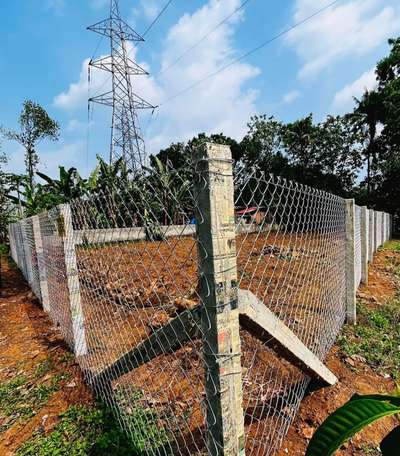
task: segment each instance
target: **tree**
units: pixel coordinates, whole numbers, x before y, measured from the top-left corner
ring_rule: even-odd
[[[38,143],[44,139],[54,140],[58,140],[59,134],[59,126],[57,122],[50,118],[46,111],[38,104],[30,100],[26,100],[23,104],[23,108],[19,118],[20,132],[2,129],[3,134],[7,139],[16,141],[24,147],[25,151],[25,164],[30,188],[34,189],[34,177],[39,161],[39,157],[36,148]]]
[[[7,199],[8,187],[8,177],[3,168],[3,167],[7,162],[7,156],[0,150],[0,243],[4,243],[7,237],[7,233],[8,225],[11,222],[13,213],[13,208],[10,204],[8,197]]]
[[[355,98],[356,106],[353,112],[348,117],[353,123],[356,131],[364,131],[366,145],[363,154],[367,163],[367,196],[370,197],[372,184],[372,172],[376,172],[378,168],[378,164],[380,156],[380,143],[377,135],[381,106],[381,97],[379,93],[375,91],[370,91],[366,90],[361,99]]]
[[[288,165],[288,160],[284,155],[284,151],[282,139],[283,124],[272,117],[268,117],[265,115],[251,117],[248,127],[248,132],[243,139],[240,145],[242,152],[242,161],[244,166],[249,170],[254,168],[264,172],[284,175]]]

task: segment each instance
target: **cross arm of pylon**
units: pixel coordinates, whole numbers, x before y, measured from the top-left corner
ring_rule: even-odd
[[[124,21],[120,18],[108,18],[86,28],[91,31],[92,31],[101,35],[109,37],[116,36],[123,40],[137,42],[144,41],[144,38],[141,36],[134,30]]]
[[[111,56],[107,56],[96,60],[92,60],[89,62],[89,66],[113,73],[116,69],[122,72],[126,70],[129,75],[148,75],[149,73],[144,69],[136,63],[130,59],[131,58],[126,57],[126,61],[128,65],[115,59],[113,61]],[[121,60],[123,58],[121,55]]]

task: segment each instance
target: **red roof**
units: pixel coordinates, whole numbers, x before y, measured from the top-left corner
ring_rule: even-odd
[[[255,212],[257,209],[257,207],[249,207],[251,208],[247,208],[236,212],[237,215],[243,215],[248,213]]]

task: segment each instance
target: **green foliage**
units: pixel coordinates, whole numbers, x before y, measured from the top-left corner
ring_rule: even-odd
[[[362,138],[360,131],[355,130],[347,117],[328,116],[323,123],[314,124],[312,114],[293,123],[283,124],[272,117],[260,116],[254,116],[249,124],[249,131],[241,143],[243,150],[243,165],[249,170],[255,168],[266,173],[271,173],[344,196],[350,192],[354,184],[359,169],[362,163],[360,145]]]
[[[80,176],[76,168],[72,167],[67,170],[62,166],[59,166],[59,179],[54,179],[42,173],[37,172],[37,175],[43,179],[47,184],[43,186],[43,194],[52,195],[57,199],[57,204],[66,203],[76,198],[82,197],[87,191],[86,181]]]
[[[3,418],[3,424],[0,428],[0,432],[4,432],[10,426],[19,419],[26,419],[34,415],[48,400],[51,395],[59,389],[59,384],[63,377],[61,376],[56,376],[44,383],[36,384],[30,381],[27,376],[17,376],[10,381],[0,384],[0,418]]]
[[[143,400],[143,393],[137,390],[128,396],[119,394],[119,403],[122,409],[129,410],[123,417],[125,422],[129,429],[130,435],[137,449],[143,454],[153,453],[155,449],[160,449],[169,442],[168,436],[165,430],[159,424],[159,417],[156,411],[148,406]]]
[[[42,139],[57,140],[59,135],[59,126],[57,122],[50,118],[46,111],[38,104],[30,100],[26,100],[23,104],[23,108],[19,118],[20,132],[2,129],[2,133],[7,139],[16,141],[25,148],[25,161],[28,180],[30,187],[34,188],[34,175],[39,161],[39,157],[36,150],[37,145]]]
[[[343,334],[339,339],[339,344],[343,353],[347,356],[359,355],[366,359],[367,363],[380,373],[389,375],[398,380],[400,373],[400,354],[399,350],[400,342],[400,301],[396,299],[389,303],[380,305],[379,308],[372,310],[360,304],[358,306],[358,316],[359,320],[357,326],[350,326],[346,327]]]
[[[115,456],[138,455],[143,454],[121,429],[119,424],[110,411],[103,404],[96,407],[72,406],[64,413],[60,415],[61,421],[49,435],[36,434],[18,449],[16,456],[46,456],[50,455],[67,456]]]
[[[365,395],[367,396],[354,395],[351,400],[328,417],[317,430],[311,440],[307,449],[306,456],[332,456],[340,446],[362,429],[381,418],[400,413],[400,396],[374,395]],[[397,453],[387,453],[387,456],[391,455],[393,456]]]

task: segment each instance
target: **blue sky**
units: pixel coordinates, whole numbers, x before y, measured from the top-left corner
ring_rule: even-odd
[[[330,113],[343,113],[352,108],[352,96],[359,96],[365,88],[371,88],[375,85],[374,64],[388,52],[387,39],[400,33],[400,6],[397,0],[342,0],[318,16],[275,41],[256,53],[182,95],[164,104],[169,98],[243,53],[329,4],[332,0],[250,0],[245,7],[174,66],[162,72],[177,57],[241,4],[241,0],[174,0],[146,37],[146,42],[130,49],[131,54],[151,75],[136,77],[133,82],[136,91],[154,105],[163,104],[153,115],[143,114],[141,120],[149,153],[155,153],[173,141],[183,141],[200,132],[215,133],[223,132],[239,140],[245,133],[248,120],[252,114],[264,113],[289,121],[313,112],[317,121]],[[88,26],[108,16],[109,0],[14,0],[0,3],[2,56],[0,60],[1,96],[2,105],[0,124],[9,128],[17,128],[17,119],[24,99],[32,99],[44,106],[61,125],[60,142],[44,142],[39,145],[41,171],[55,176],[58,164],[77,167],[84,176],[94,166],[96,153],[108,158],[110,117],[111,110],[95,104],[88,123],[87,97],[108,89],[107,74],[93,72],[89,88],[87,80],[87,63],[99,43],[99,36],[86,30]],[[120,0],[122,15],[139,33],[143,32],[167,0]],[[2,148],[10,157],[9,170],[16,172],[23,171],[23,152],[17,144],[3,142]],[[100,44],[96,56],[104,56],[110,52],[105,38]]]

